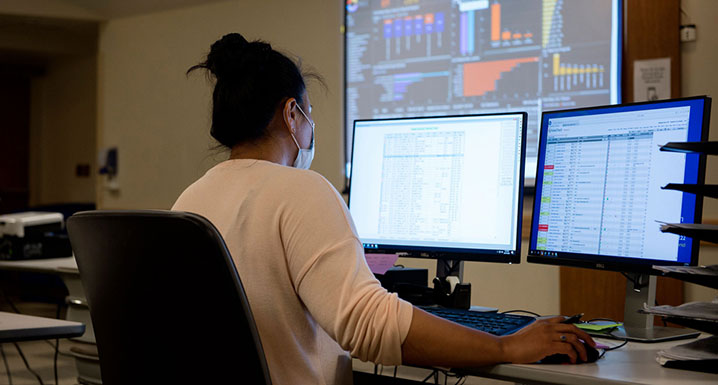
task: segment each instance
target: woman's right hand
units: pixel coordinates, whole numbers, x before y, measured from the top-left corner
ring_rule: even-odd
[[[576,363],[577,359],[587,360],[586,351],[581,339],[594,348],[596,344],[589,335],[573,325],[560,323],[565,319],[559,316],[547,319],[540,319],[512,335],[501,337],[502,352],[506,362],[515,363],[534,363],[552,354],[564,354],[569,356],[571,363]]]

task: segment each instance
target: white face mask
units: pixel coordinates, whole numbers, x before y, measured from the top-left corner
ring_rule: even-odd
[[[293,164],[293,167],[301,169],[309,169],[313,159],[315,150],[315,141],[314,136],[315,128],[315,124],[312,120],[311,121],[298,104],[297,103],[297,107],[304,117],[305,117],[312,127],[312,140],[309,149],[302,149],[299,144],[294,134],[291,134],[293,139],[299,150],[296,158]]]

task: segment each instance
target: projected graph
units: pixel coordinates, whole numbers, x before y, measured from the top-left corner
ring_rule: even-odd
[[[544,0],[543,4],[542,25],[542,47],[545,48],[562,46],[563,42],[563,19],[562,14],[563,4],[563,0]]]
[[[553,56],[553,67],[554,91],[566,91],[579,88],[583,89],[604,88],[604,75],[605,69],[603,65],[595,64],[582,64],[562,63],[560,54],[556,52]]]
[[[529,39],[533,37],[533,34],[529,32],[521,33],[523,32],[512,32],[510,29],[502,28],[502,7],[501,3],[493,3],[490,8],[491,19],[490,24],[491,24],[490,31],[492,43],[497,44],[502,41],[525,39],[525,38]]]
[[[495,51],[515,48],[521,50],[526,46],[534,45],[534,31],[538,31],[541,26],[535,15],[541,9],[539,3],[535,2],[528,3],[524,1],[514,0],[505,0],[491,4],[487,1],[476,1],[478,5],[474,7],[467,7],[459,12],[459,16],[456,20],[459,28],[459,53],[464,56],[470,56],[475,55],[482,56],[493,50],[495,55],[502,53]],[[508,11],[508,17],[503,16]],[[540,49],[537,45],[535,49]]]
[[[482,96],[497,90],[497,83],[507,74],[523,64],[532,63],[538,63],[539,57],[522,58],[483,62],[477,62],[467,63],[463,65],[463,96]]]
[[[443,45],[443,34],[445,26],[444,15],[442,12],[407,16],[399,18],[387,19],[383,20],[383,35],[385,43],[385,60],[400,58],[404,55],[414,56],[418,54],[432,56],[432,49],[441,48]],[[413,52],[414,47],[421,49],[425,49],[425,51]]]
[[[449,75],[449,71],[439,71],[437,72],[428,72],[424,73],[420,72],[406,73],[391,75],[378,78],[376,84],[381,85],[384,90],[383,94],[380,96],[380,100],[385,102],[394,101],[400,101],[404,100],[412,85],[417,85],[421,84],[427,90],[431,90],[438,94],[440,89],[448,89],[448,83],[447,78]]]
[[[617,72],[620,49],[620,0],[350,0],[345,14],[346,56],[345,88],[347,155],[351,152],[353,120],[360,119],[524,110],[529,112],[527,123],[527,175],[534,173],[539,118],[542,110],[605,104],[618,101],[620,76]]]
[[[467,12],[461,12],[460,17],[460,53],[463,55],[471,55],[475,53],[476,19],[475,11],[469,11]]]

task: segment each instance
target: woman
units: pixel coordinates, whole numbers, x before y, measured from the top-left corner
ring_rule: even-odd
[[[266,355],[273,384],[327,384],[351,382],[350,356],[387,365],[410,364],[452,367],[479,366],[503,362],[530,363],[554,353],[568,354],[574,363],[578,357],[586,360],[586,352],[578,338],[594,344],[590,337],[573,326],[559,323],[560,318],[536,322],[511,336],[497,337],[461,326],[425,313],[383,289],[368,268],[348,210],[338,192],[319,174],[308,170],[314,151],[314,124],[303,75],[292,61],[263,42],[249,42],[238,34],[229,34],[213,44],[205,62],[191,68],[208,70],[216,79],[213,97],[212,136],[231,150],[230,159],[214,167],[182,193],[172,209],[194,212],[206,217],[217,227],[224,237],[245,287]]]

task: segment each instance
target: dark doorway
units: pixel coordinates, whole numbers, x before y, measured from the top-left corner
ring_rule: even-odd
[[[29,191],[29,143],[31,88],[31,82],[29,74],[25,73],[14,74],[3,71],[0,74],[0,214],[22,209],[28,207]]]

